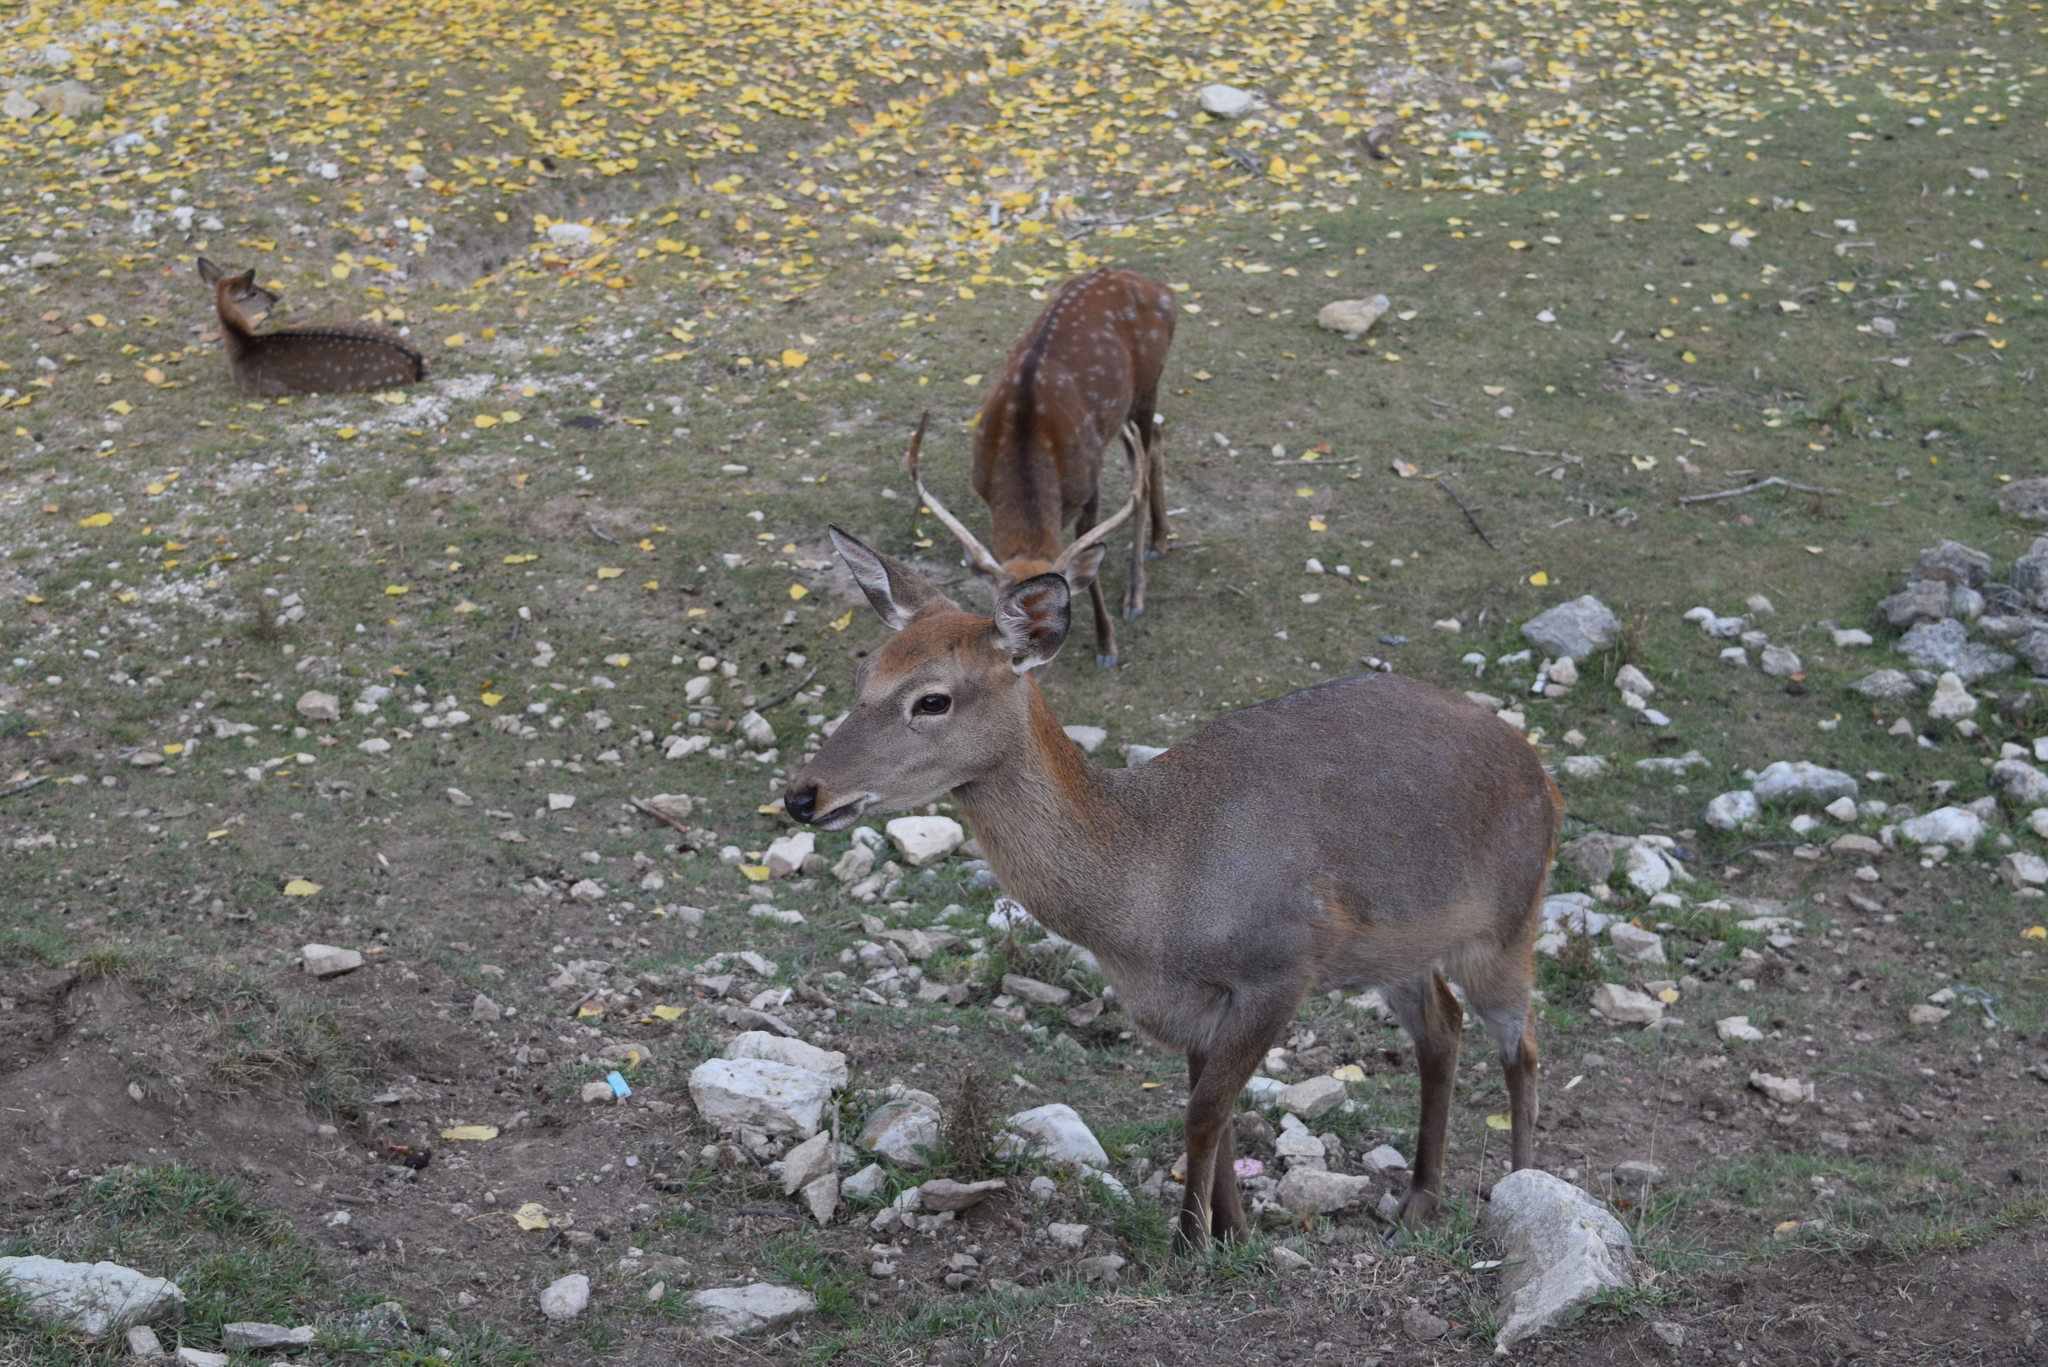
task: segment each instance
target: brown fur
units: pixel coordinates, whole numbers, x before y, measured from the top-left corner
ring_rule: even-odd
[[[254,284],[254,269],[231,276],[203,257],[197,265],[201,278],[214,286],[216,310],[233,379],[241,392],[257,395],[348,391],[416,383],[427,378],[424,357],[393,329],[374,322],[362,321],[283,328],[267,333],[256,333],[242,305],[259,298],[266,310],[278,297]]]
[[[1097,769],[1064,735],[1030,674],[1058,651],[1070,627],[1070,588],[1056,575],[1024,581],[999,597],[994,621],[961,612],[907,568],[834,530],[834,538],[869,598],[899,633],[861,666],[851,713],[789,787],[784,805],[796,817],[838,830],[871,811],[905,810],[950,793],[972,825],[1001,884],[1050,929],[1094,951],[1132,1021],[1155,1041],[1187,1053],[1191,1091],[1184,1127],[1190,1163],[1179,1235],[1190,1243],[1242,1231],[1228,1121],[1245,1083],[1307,993],[1377,987],[1415,1041],[1423,1086],[1413,1181],[1401,1211],[1410,1224],[1427,1214],[1439,1186],[1463,1013],[1444,981],[1453,976],[1501,1049],[1510,1094],[1515,1167],[1532,1161],[1536,1054],[1529,1004],[1537,910],[1562,815],[1562,801],[1532,749],[1517,732],[1461,697],[1413,680],[1376,673],[1336,679],[1222,717],[1146,765],[1120,770]],[[921,712],[927,699],[945,699],[941,714]]]
[[[1140,462],[1151,517],[1150,558],[1165,554],[1168,545],[1162,435],[1153,423],[1158,387],[1178,311],[1170,289],[1135,272],[1104,268],[1063,283],[1014,346],[981,412],[973,442],[973,489],[991,509],[991,536],[987,550],[933,504],[967,546],[970,565],[998,591],[1046,572],[1064,572],[1073,589],[1088,589],[1095,615],[1098,665],[1115,663],[1115,631],[1098,579],[1102,553],[1092,550],[1062,565],[1063,528],[1071,523],[1080,538],[1098,523],[1103,451],[1129,425],[1138,435],[1135,443],[1125,436],[1132,462]],[[1144,611],[1145,507],[1139,507],[1135,521],[1124,615],[1133,620]]]

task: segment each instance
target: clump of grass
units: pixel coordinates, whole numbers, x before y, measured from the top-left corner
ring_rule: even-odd
[[[1593,937],[1579,930],[1570,934],[1554,959],[1538,958],[1545,991],[1552,1003],[1560,1006],[1583,1004],[1597,986],[1606,980]]]
[[[989,1174],[996,1147],[997,1097],[978,1068],[970,1066],[959,1074],[953,1095],[944,1108],[942,1138],[958,1178],[971,1181]]]
[[[273,598],[258,591],[249,597],[249,619],[244,631],[249,638],[262,644],[273,645],[282,641],[286,635]]]
[[[367,1112],[364,1072],[344,1021],[332,1008],[320,1003],[264,1002],[253,1012],[234,1021],[229,1028],[231,1043],[216,1061],[213,1070],[230,1096],[268,1081],[291,1078],[301,1081],[307,1105],[335,1121],[360,1120]]]

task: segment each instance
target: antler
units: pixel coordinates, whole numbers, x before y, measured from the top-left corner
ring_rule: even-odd
[[[1064,575],[1081,552],[1100,541],[1131,516],[1143,500],[1145,488],[1146,461],[1143,455],[1143,440],[1135,422],[1127,422],[1122,430],[1122,435],[1132,459],[1134,474],[1132,491],[1127,504],[1112,517],[1096,525],[1064,549],[1054,563],[1052,572]]]
[[[922,416],[908,451],[907,460],[915,491],[922,504],[961,542],[971,566],[978,572],[1001,582],[1006,577],[1002,566],[972,533],[931,494],[922,483],[919,471],[919,453],[929,418],[928,409]]]

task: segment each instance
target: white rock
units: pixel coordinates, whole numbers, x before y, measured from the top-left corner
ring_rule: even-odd
[[[1503,1246],[1503,1295],[1497,1318],[1496,1355],[1508,1354],[1513,1345],[1553,1325],[1602,1292],[1635,1284],[1634,1251],[1627,1231],[1605,1206],[1577,1187],[1533,1167],[1509,1174],[1494,1184],[1481,1224]]]
[[[1559,760],[1559,768],[1566,776],[1577,779],[1592,779],[1605,776],[1608,769],[1606,758],[1600,756],[1584,755],[1571,755]]]
[[[1856,797],[1858,790],[1857,781],[1850,775],[1805,761],[1777,761],[1767,766],[1754,782],[1752,790],[1759,801],[1768,804],[1800,801],[1822,804],[1843,796]]]
[[[1134,767],[1148,762],[1167,752],[1168,747],[1156,747],[1139,744],[1129,744],[1122,747],[1122,753],[1126,761],[1126,767]]]
[[[885,1187],[887,1179],[887,1170],[877,1163],[870,1163],[851,1177],[844,1180],[840,1185],[840,1191],[843,1196],[854,1199],[868,1199],[879,1194]]]
[[[1975,714],[1978,709],[1978,699],[1968,693],[1959,675],[1953,672],[1945,672],[1939,677],[1935,691],[1928,707],[1928,715],[1935,720],[1955,720]]]
[[[222,1345],[231,1350],[257,1351],[309,1347],[316,1337],[313,1325],[303,1325],[291,1328],[264,1322],[230,1322],[222,1325]]]
[[[1762,1031],[1751,1025],[1747,1016],[1732,1016],[1715,1021],[1716,1036],[1725,1041],[1753,1042],[1762,1040],[1765,1036]]]
[[[295,705],[296,712],[309,719],[319,721],[338,721],[340,717],[340,701],[337,695],[319,691],[308,691],[300,696]]]
[[[388,753],[392,747],[390,741],[381,737],[371,737],[358,743],[357,748],[360,752],[371,755],[379,755]]]
[[[857,1138],[857,1143],[892,1163],[906,1167],[923,1167],[929,1159],[923,1151],[938,1144],[940,1115],[934,1107],[920,1100],[901,1099],[888,1102],[871,1115]]]
[[[1347,1094],[1346,1085],[1335,1077],[1323,1076],[1308,1079],[1288,1087],[1278,1095],[1277,1103],[1284,1111],[1310,1119],[1318,1118],[1334,1109],[1345,1100]]]
[[[1911,1007],[1908,1014],[1909,1023],[1916,1025],[1938,1025],[1950,1017],[1951,1011],[1939,1006],[1921,1004]]]
[[[1361,1203],[1369,1196],[1373,1181],[1372,1177],[1347,1175],[1306,1167],[1291,1167],[1279,1185],[1277,1199],[1284,1209],[1297,1213],[1329,1213],[1348,1209]]]
[[[1803,665],[1799,656],[1793,651],[1785,647],[1773,644],[1763,647],[1760,659],[1761,668],[1765,674],[1776,677],[1789,677],[1803,673]]]
[[[179,1347],[171,1360],[181,1367],[232,1367],[232,1359],[229,1354],[212,1352],[187,1345]]]
[[[41,106],[28,98],[18,90],[10,90],[0,102],[0,113],[12,120],[28,120],[40,111]]]
[[[1845,824],[1853,824],[1860,819],[1861,813],[1857,803],[1852,798],[1842,797],[1824,807],[1825,812],[1836,821]]]
[[[1752,1070],[1748,1079],[1750,1086],[1772,1100],[1785,1105],[1796,1105],[1814,1098],[1814,1084]]]
[[[828,1224],[839,1207],[841,1187],[837,1173],[827,1173],[804,1185],[801,1192],[801,1198],[817,1223],[822,1226]]]
[[[725,1048],[724,1057],[729,1060],[752,1059],[767,1060],[806,1070],[819,1076],[834,1090],[845,1087],[849,1075],[847,1055],[842,1052],[824,1050],[798,1039],[789,1038],[762,1031],[748,1031],[737,1036]]]
[[[575,901],[588,905],[593,905],[603,900],[607,895],[607,891],[603,884],[591,879],[582,879],[573,884],[569,890],[569,896]]]
[[[1032,1151],[1044,1161],[1058,1165],[1084,1164],[1095,1167],[1108,1167],[1108,1156],[1090,1129],[1074,1109],[1062,1103],[1053,1103],[1012,1115],[1007,1119],[1008,1126],[1029,1141]]]
[[[1915,845],[1941,845],[1966,851],[1973,851],[1984,832],[1984,821],[1975,812],[1963,807],[1947,806],[1899,823],[1896,829],[1899,837]]]
[[[1591,1005],[1608,1019],[1621,1023],[1645,1023],[1659,1020],[1663,1017],[1665,1009],[1664,1003],[1642,992],[1618,984],[1602,983],[1592,994]]]
[[[1760,819],[1761,807],[1754,793],[1747,790],[1737,790],[1720,794],[1707,804],[1705,818],[1708,825],[1723,831],[1732,831],[1742,825]]]
[[[1652,681],[1635,664],[1627,664],[1617,671],[1613,681],[1617,690],[1623,693],[1631,693],[1644,698],[1651,696],[1657,691]]]
[[[576,801],[575,795],[550,792],[547,799],[547,809],[551,812],[570,810],[574,808]]]
[[[965,833],[960,824],[950,818],[939,816],[909,816],[896,818],[886,823],[885,832],[910,867],[924,867],[947,857],[965,840]]]
[[[1255,1074],[1246,1084],[1243,1094],[1251,1099],[1256,1106],[1264,1107],[1274,1105],[1281,1093],[1286,1090],[1287,1084],[1278,1080]]]
[[[504,1014],[502,1006],[486,994],[479,993],[474,996],[470,1011],[470,1019],[474,1022],[494,1022],[500,1020]]]
[[[157,1357],[163,1351],[161,1341],[154,1331],[146,1325],[135,1325],[128,1328],[124,1334],[130,1357],[146,1360]]]
[[[829,1131],[822,1131],[789,1150],[783,1159],[783,1182],[785,1195],[791,1195],[819,1177],[829,1173],[836,1173],[837,1165],[835,1149]]]
[[[1608,927],[1608,938],[1623,961],[1662,965],[1667,962],[1661,935],[1641,929],[1625,921],[1617,921]]]
[[[1203,112],[1219,118],[1238,119],[1251,112],[1259,103],[1259,97],[1253,92],[1224,83],[1212,83],[1201,88],[1197,93],[1199,105]]]
[[[1107,733],[1104,728],[1082,725],[1070,725],[1063,727],[1064,733],[1076,744],[1087,753],[1093,753],[1107,740]]]
[[[1377,295],[1369,298],[1336,300],[1322,306],[1317,315],[1318,325],[1327,330],[1353,336],[1366,333],[1386,314],[1391,305],[1387,295]]]
[[[1874,643],[1873,638],[1866,630],[1850,628],[1852,629],[1837,629],[1832,632],[1834,644],[1839,648],[1845,648],[1870,645]]]
[[[2000,864],[2000,874],[2010,886],[2016,889],[2032,887],[2038,888],[2048,883],[2048,861],[2030,853],[2012,852],[2004,856]]]
[[[801,870],[803,863],[815,850],[815,835],[807,830],[782,836],[769,844],[764,859],[772,877],[779,879],[790,877]]]
[[[1567,657],[1582,662],[1592,654],[1613,645],[1619,639],[1620,623],[1614,613],[1590,594],[1552,608],[1523,624],[1520,629],[1525,638],[1550,658]]]
[[[304,971],[312,976],[325,979],[342,975],[360,969],[365,961],[363,955],[355,950],[314,943],[308,943],[302,946],[301,954]]]
[[[1579,672],[1577,664],[1568,656],[1547,662],[1545,673],[1551,682],[1568,687],[1576,686],[1579,681]]]
[[[750,744],[760,748],[775,744],[775,733],[772,725],[756,711],[748,710],[738,719],[742,732]]]
[[[691,1071],[688,1090],[701,1118],[719,1129],[738,1129],[744,1126],[806,1138],[818,1132],[822,1112],[833,1090],[829,1079],[811,1070],[768,1058],[711,1059]]]
[[[734,1337],[780,1327],[796,1319],[813,1314],[817,1308],[816,1296],[799,1288],[757,1282],[743,1287],[711,1289],[695,1293],[690,1300],[700,1311],[699,1332],[705,1337]]]
[[[1747,668],[1749,664],[1748,651],[1743,647],[1737,645],[1721,649],[1718,654],[1719,659],[1730,666],[1738,668]]]
[[[1379,1174],[1404,1171],[1408,1170],[1408,1161],[1399,1151],[1390,1145],[1383,1144],[1362,1156],[1361,1163],[1371,1172]]]
[[[24,1311],[34,1318],[94,1336],[137,1323],[158,1319],[185,1304],[185,1296],[176,1284],[112,1262],[74,1263],[38,1256],[0,1257],[0,1284],[24,1302]]]

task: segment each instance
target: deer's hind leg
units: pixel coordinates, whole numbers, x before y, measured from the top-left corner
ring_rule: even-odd
[[[1401,1204],[1398,1218],[1404,1227],[1415,1228],[1434,1210],[1442,1183],[1449,1118],[1462,1033],[1463,1011],[1440,970],[1432,968],[1426,975],[1382,992],[1390,1008],[1415,1042],[1421,1094],[1414,1166],[1409,1190]]]
[[[1452,967],[1472,1007],[1500,1049],[1506,1087],[1510,1100],[1512,1169],[1519,1170],[1533,1165],[1533,1140],[1537,1115],[1537,1046],[1531,1009],[1533,958],[1528,944],[1512,949],[1465,956]],[[1536,917],[1531,916],[1529,938],[1533,938]]]
[[[1146,502],[1142,497],[1133,512],[1131,523],[1132,540],[1124,604],[1125,620],[1135,620],[1143,615],[1146,584],[1144,523],[1146,519]],[[1128,454],[1134,478],[1139,475],[1141,463],[1147,462],[1150,442],[1145,429],[1139,428],[1135,420],[1124,427],[1121,439]]]

